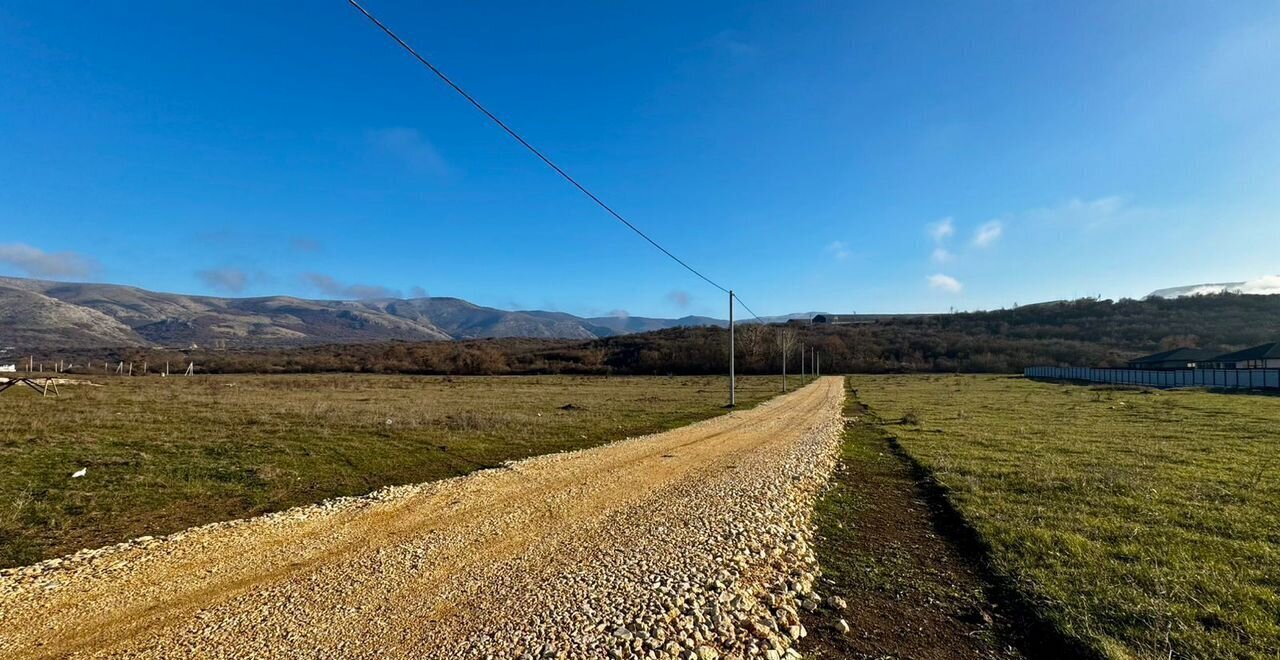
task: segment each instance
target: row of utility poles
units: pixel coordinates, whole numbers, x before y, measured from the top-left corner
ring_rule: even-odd
[[[134,376],[134,363],[121,361],[113,368],[108,361],[102,360],[103,373],[109,375],[113,372],[117,375]],[[62,373],[78,368],[74,363],[66,363],[61,359],[51,365],[51,370],[56,373]],[[34,356],[28,357],[27,373],[44,373],[44,362],[34,363]],[[194,375],[194,361],[188,363],[188,365],[182,374],[188,376]],[[170,363],[166,360],[162,376],[170,376]],[[148,362],[143,360],[141,370],[142,375],[148,375]],[[85,371],[92,372],[94,363],[90,359],[84,367]]]
[[[735,317],[734,310],[735,295],[730,289],[729,296],[730,361],[729,368],[730,383],[729,388],[729,407],[736,407],[736,380]],[[815,347],[807,347],[801,344],[801,369],[800,376],[802,380],[806,374],[806,352],[810,356],[808,362],[810,370],[815,378],[820,376],[820,354]],[[787,392],[787,379],[786,364],[787,354],[791,351],[794,340],[794,336],[786,334],[788,330],[784,328],[779,341],[782,355],[782,385],[783,393]]]

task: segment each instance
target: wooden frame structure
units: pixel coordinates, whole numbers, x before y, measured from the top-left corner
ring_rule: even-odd
[[[10,377],[6,382],[0,383],[0,394],[15,385],[24,384],[44,396],[49,396],[49,392],[51,387],[54,396],[59,396],[55,377],[49,377],[33,378],[29,377]],[[44,381],[38,385],[37,381]]]

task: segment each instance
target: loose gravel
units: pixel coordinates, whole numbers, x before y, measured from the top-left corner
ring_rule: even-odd
[[[0,657],[247,657],[678,658],[689,660],[726,657],[797,658],[794,645],[807,634],[797,612],[826,605],[814,588],[818,570],[811,548],[811,506],[835,464],[841,431],[841,379],[824,378],[799,391],[741,411],[675,430],[582,451],[538,457],[447,481],[385,489],[361,498],[342,498],[257,518],[204,526],[161,538],[144,538],[0,573]]]

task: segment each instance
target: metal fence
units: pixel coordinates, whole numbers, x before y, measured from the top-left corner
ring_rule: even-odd
[[[1251,389],[1280,389],[1280,369],[1192,369],[1156,370],[1117,369],[1078,367],[1029,367],[1024,370],[1024,376],[1031,378],[1062,379],[1106,383],[1140,385],[1165,388],[1188,387],[1205,387]]]

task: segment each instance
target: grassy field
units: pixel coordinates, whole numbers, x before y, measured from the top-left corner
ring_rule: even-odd
[[[362,494],[384,485],[439,480],[531,455],[593,446],[625,437],[668,429],[719,414],[726,399],[727,378],[481,377],[457,378],[336,375],[101,379],[102,386],[63,386],[60,398],[42,398],[23,387],[0,394],[0,566],[12,566],[143,535],[159,535],[203,523],[263,513],[334,496]],[[777,393],[777,378],[739,378],[738,405],[746,408]],[[83,479],[69,476],[81,467],[89,470]]]
[[[989,547],[993,564],[1052,626],[1110,658],[1280,658],[1280,403],[1280,398],[1185,391],[1132,391],[1032,382],[1020,378],[984,376],[859,376],[852,383],[912,457],[933,473],[960,511]]]

